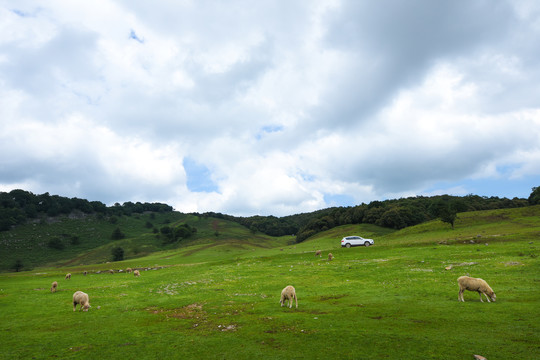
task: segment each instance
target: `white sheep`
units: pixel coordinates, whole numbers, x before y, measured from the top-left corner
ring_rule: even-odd
[[[80,303],[80,307],[79,311],[87,311],[91,307],[89,301],[89,295],[81,291],[76,291],[73,295],[73,311],[76,311],[76,305]]]
[[[466,276],[462,276],[457,279],[459,287],[458,301],[464,302],[463,294],[465,290],[474,291],[478,292],[480,296],[480,301],[483,302],[482,298],[482,294],[484,294],[488,302],[491,302],[490,299],[494,302],[496,301],[496,296],[494,292],[491,288],[486,281],[480,278],[474,278]]]
[[[134,270],[134,276],[139,277],[140,275],[140,274],[139,270]]]
[[[57,291],[58,284],[57,281],[55,281],[52,283],[51,292],[53,293]]]
[[[67,280],[71,278],[71,273],[67,273],[69,274],[66,274],[65,279]]]
[[[289,308],[293,308],[292,307],[293,298],[296,302],[296,308],[298,308],[298,303],[296,294],[295,289],[293,286],[289,285],[290,286],[286,286],[282,291],[281,294],[280,303],[282,308],[285,303],[287,300],[289,304]]]
[[[110,269],[108,272],[108,273],[113,274],[114,274],[114,270]]]
[[[131,273],[132,271],[132,269],[128,267],[126,270],[127,273]]]
[[[332,253],[329,253],[328,255],[328,259],[329,261],[333,260],[334,257]]]
[[[87,275],[87,271],[84,271],[83,274],[85,277]]]
[[[319,256],[320,258],[322,251],[323,250],[318,250],[315,252],[315,256]]]

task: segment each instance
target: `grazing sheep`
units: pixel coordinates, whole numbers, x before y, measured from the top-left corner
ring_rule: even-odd
[[[329,253],[328,255],[328,259],[329,261],[333,260],[334,257],[332,253]]]
[[[281,294],[280,303],[282,308],[285,303],[287,300],[289,304],[289,308],[293,308],[292,307],[293,298],[296,302],[296,308],[298,308],[298,303],[296,294],[295,289],[293,286],[289,285],[290,286],[286,286],[282,291]]]
[[[87,271],[84,271],[83,274],[85,277],[87,275]]]
[[[85,293],[81,291],[76,291],[73,295],[73,311],[76,311],[76,305],[80,303],[80,307],[79,311],[88,311],[88,310],[90,306],[88,294]]]
[[[139,270],[134,270],[134,276],[139,277],[140,275],[140,274]]]
[[[53,293],[57,291],[58,284],[57,281],[55,281],[52,283],[51,292]]]
[[[108,272],[111,274],[114,274],[114,270],[110,269]]]
[[[67,273],[69,274],[66,274],[65,279],[67,280],[71,278],[71,273]]]
[[[458,301],[464,302],[463,294],[465,290],[474,291],[478,292],[480,296],[480,301],[483,302],[482,298],[482,294],[484,294],[488,302],[491,302],[490,299],[494,302],[496,301],[496,295],[486,281],[482,279],[478,278],[474,278],[466,276],[462,276],[457,279],[459,287]]]
[[[127,273],[131,273],[132,271],[132,269],[128,267],[126,270]]]
[[[315,253],[315,256],[319,256],[320,258],[322,251],[321,250],[317,250]]]
[[[480,355],[473,355],[476,360],[487,360],[486,358]]]

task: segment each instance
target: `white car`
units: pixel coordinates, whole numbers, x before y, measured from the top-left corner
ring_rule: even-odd
[[[341,247],[345,247],[349,248],[352,246],[366,246],[366,247],[374,244],[374,241],[371,239],[366,239],[359,236],[346,236],[348,237],[344,237],[341,241]]]

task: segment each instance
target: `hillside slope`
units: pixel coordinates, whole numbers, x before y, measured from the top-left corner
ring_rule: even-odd
[[[320,233],[299,244],[294,243],[294,236],[271,237],[260,233],[254,233],[238,223],[226,220],[178,213],[149,213],[131,216],[123,216],[115,219],[87,216],[79,218],[67,217],[53,218],[50,222],[33,223],[18,227],[11,231],[0,233],[0,271],[12,271],[14,262],[21,259],[24,271],[39,266],[83,266],[87,268],[94,263],[98,269],[101,264],[112,261],[111,250],[116,247],[122,247],[125,252],[125,263],[153,264],[164,258],[166,264],[204,262],[219,258],[269,256],[281,253],[294,253],[311,252],[316,250],[331,251],[339,248],[341,237],[349,235],[357,235],[375,239],[375,246],[428,245],[444,245],[468,243],[487,243],[534,238],[539,234],[540,205],[520,208],[459,213],[454,230],[447,224],[437,220],[406,228],[398,231],[368,224],[342,225]],[[174,227],[185,223],[197,229],[197,233],[191,237],[170,244],[164,243],[164,238],[158,233],[162,226]],[[55,238],[61,240],[65,247],[61,250],[48,247],[48,241]],[[115,241],[111,240],[111,233],[118,227],[127,237]],[[74,245],[71,240],[74,236],[79,237]]]
[[[159,213],[151,212],[126,216],[73,215],[50,218],[46,221],[33,222],[18,226],[9,231],[0,232],[0,271],[13,271],[16,261],[22,264],[21,270],[28,270],[38,266],[53,265],[64,266],[84,264],[102,263],[112,261],[112,248],[121,247],[124,251],[124,259],[139,258],[158,251],[174,249],[199,244],[221,243],[231,240],[238,242],[249,242],[264,247],[279,246],[283,242],[275,238],[259,233],[254,234],[244,227],[235,222],[174,212]],[[173,229],[180,224],[186,224],[198,230],[195,234],[187,238],[170,242],[160,231],[165,227]],[[112,240],[112,233],[118,228],[125,238],[118,240]]]

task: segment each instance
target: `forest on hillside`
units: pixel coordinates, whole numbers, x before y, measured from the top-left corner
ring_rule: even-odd
[[[420,196],[382,201],[376,201],[351,207],[333,207],[313,212],[282,217],[265,216],[238,217],[217,213],[205,213],[200,215],[222,218],[240,223],[254,232],[259,231],[273,236],[296,235],[296,242],[301,242],[318,233],[341,225],[366,223],[394,229],[400,229],[434,219],[440,219],[452,226],[459,212],[522,207],[540,203],[540,188],[534,188],[529,199],[517,198],[482,197],[477,195],[457,196],[444,195],[428,197]]]
[[[197,216],[219,218],[239,223],[254,232],[261,232],[271,236],[296,235],[296,242],[301,242],[317,233],[345,224],[373,224],[387,228],[400,229],[434,219],[440,219],[453,227],[458,212],[522,207],[530,205],[540,204],[540,187],[534,187],[529,199],[489,197],[475,195],[459,196],[442,195],[429,197],[421,196],[372,202],[350,207],[333,207],[311,212],[280,217],[259,215],[247,217],[240,217],[214,212],[192,213]],[[173,212],[173,208],[167,204],[130,202],[108,206],[98,201],[92,201],[76,198],[69,198],[47,193],[36,195],[30,192],[18,189],[7,192],[0,192],[0,231],[4,231],[33,219],[66,215],[76,211],[86,214],[100,214],[104,216],[130,216],[134,214],[146,212]]]
[[[48,192],[40,195],[36,195],[30,192],[23,190],[18,189],[8,192],[0,192],[0,231],[5,231],[10,229],[14,226],[25,223],[29,220],[47,217],[53,217],[71,214],[76,210],[84,214],[101,214],[105,216],[120,216],[125,215],[129,216],[134,213],[142,213],[147,211],[158,212],[168,212],[173,211],[172,207],[166,204],[158,203],[138,203],[126,202],[121,205],[117,203],[112,206],[108,206],[98,201],[89,201],[84,199],[63,197],[58,195],[50,195]]]

